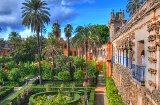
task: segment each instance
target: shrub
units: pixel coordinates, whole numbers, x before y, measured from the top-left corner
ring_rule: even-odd
[[[77,72],[74,72],[74,78],[78,80],[80,80],[84,79],[85,75],[82,70],[78,70]]]
[[[58,75],[58,79],[60,80],[67,81],[71,80],[71,77],[69,71],[62,71],[64,72],[59,72]]]
[[[7,63],[6,67],[10,70],[13,68],[17,68],[18,66],[16,62],[12,61],[11,61]]]
[[[118,95],[118,91],[117,87],[116,87],[114,82],[112,78],[107,78],[106,76],[106,87],[107,85],[106,89],[107,93],[106,91],[107,95],[107,99],[108,98],[109,105],[124,105],[124,104],[120,95]]]
[[[17,68],[12,68],[10,72],[9,71],[8,76],[9,80],[14,81],[20,81],[18,80],[22,77],[20,77],[19,69]]]

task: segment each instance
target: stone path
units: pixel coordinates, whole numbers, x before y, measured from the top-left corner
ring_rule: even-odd
[[[26,83],[24,84],[20,87],[14,87],[14,91],[13,92],[9,94],[1,100],[0,101],[0,105],[11,96],[16,92],[22,88],[22,87],[27,85]],[[37,78],[32,78],[28,80],[28,85],[33,84],[31,83]]]
[[[104,77],[102,72],[101,71],[98,77],[97,85],[95,89],[95,104],[93,105],[108,105],[107,96],[106,98],[106,93],[105,82]]]

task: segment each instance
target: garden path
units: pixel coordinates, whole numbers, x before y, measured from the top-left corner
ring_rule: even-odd
[[[97,85],[95,89],[95,101],[94,105],[108,105],[108,101],[106,95],[106,90],[104,76],[103,72],[99,72],[101,73],[98,75]]]
[[[22,87],[27,85],[26,83],[24,84],[20,87],[14,87],[14,91],[13,92],[9,94],[1,100],[0,101],[0,105],[11,96],[16,92],[22,88]],[[28,80],[28,85],[33,84],[31,83],[34,82],[34,81],[37,77],[33,78],[32,78]]]

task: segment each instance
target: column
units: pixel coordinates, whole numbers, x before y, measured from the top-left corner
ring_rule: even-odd
[[[123,53],[123,65],[126,66],[126,50],[124,48]]]
[[[118,51],[120,51],[119,62],[121,65],[121,49]]]
[[[128,59],[128,65],[131,70],[132,67],[132,61],[131,54],[131,50],[129,50]]]
[[[126,49],[126,67],[128,67],[128,49]]]

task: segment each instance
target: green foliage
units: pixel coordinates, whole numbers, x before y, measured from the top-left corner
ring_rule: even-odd
[[[21,44],[21,36],[16,32],[14,31],[10,33],[8,39],[10,45],[13,46],[13,49],[17,48],[15,47]]]
[[[59,72],[58,75],[58,79],[60,80],[67,81],[71,80],[71,77],[69,71],[62,71],[64,72]]]
[[[1,83],[5,80],[7,79],[7,73],[4,72],[4,67],[3,69],[0,65],[0,83]]]
[[[4,63],[9,62],[13,60],[13,58],[4,57],[6,58],[3,57],[1,58],[0,59],[0,63]]]
[[[6,87],[0,87],[0,99],[2,99],[6,96],[12,92],[13,92],[14,87],[13,89],[13,87],[8,87],[4,86]]]
[[[21,77],[20,73],[18,68],[12,68],[8,74],[8,79],[12,81],[19,81],[19,80]]]
[[[11,101],[12,103],[12,104],[16,105],[17,103],[17,99],[20,94],[21,97],[21,93],[22,95],[25,89],[26,91],[26,87],[22,87],[20,90],[15,93],[10,97],[3,102],[2,105],[9,105]]]
[[[95,91],[93,89],[90,94],[90,98],[88,104],[89,105],[94,105],[95,101],[94,102],[95,98]]]
[[[74,94],[74,98],[72,101],[70,96],[69,98],[70,93],[68,91],[64,92],[58,92],[60,91],[56,92],[52,91],[53,92],[49,91],[51,92],[42,92],[32,95],[29,100],[29,104],[32,105],[77,105],[77,104],[80,100],[80,95],[76,94]]]
[[[106,63],[104,63],[102,67],[103,72],[105,80],[106,80]]]
[[[17,62],[22,61],[20,62],[24,62],[31,61],[29,62],[34,61],[35,61],[35,54],[37,54],[37,46],[36,37],[35,36],[31,36],[27,38],[25,42],[24,40],[19,46],[17,46],[14,52],[14,60]]]
[[[17,68],[18,66],[16,62],[12,61],[11,61],[7,63],[6,67],[10,70],[13,68]]]
[[[109,32],[109,28],[105,25],[93,25],[93,26],[96,30],[97,34],[99,34],[101,38],[102,42],[102,44],[105,44],[108,40]]]
[[[74,72],[74,78],[78,80],[80,80],[84,79],[85,75],[82,70],[78,70],[77,72]]]
[[[96,76],[97,72],[98,72],[95,66],[89,66],[87,72],[88,72],[88,76],[91,77],[92,77]]]
[[[75,57],[74,60],[74,64],[76,68],[76,69],[80,69],[83,70],[84,68],[85,59],[83,58]]]
[[[43,80],[52,80],[53,78],[53,70],[49,64],[45,61],[44,60],[42,66],[41,64],[42,70],[42,74]]]
[[[45,87],[46,87],[46,91],[51,91],[51,89],[50,84],[46,84]]]
[[[109,105],[124,105],[124,104],[120,95],[118,95],[118,90],[114,83],[113,79],[111,78],[106,78],[106,84],[107,88],[106,86],[107,97],[109,102]]]

